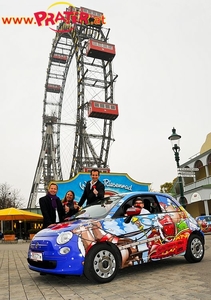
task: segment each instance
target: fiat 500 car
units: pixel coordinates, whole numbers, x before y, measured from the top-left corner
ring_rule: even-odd
[[[44,274],[67,275],[84,275],[90,280],[101,283],[105,283],[113,280],[119,269],[172,257],[178,255],[184,256],[187,261],[191,263],[200,262],[204,255],[204,235],[196,221],[176,200],[169,195],[160,193],[148,192],[132,192],[124,194],[118,194],[109,197],[94,205],[85,207],[68,221],[52,225],[47,228],[42,230],[35,235],[29,246],[28,255],[28,264],[30,269]],[[144,207],[151,213],[145,214],[140,214],[140,208],[133,206],[134,202],[137,197],[144,199]]]
[[[203,215],[205,216],[200,216],[196,217],[196,220],[201,229],[204,233],[210,233],[211,231],[211,215]]]

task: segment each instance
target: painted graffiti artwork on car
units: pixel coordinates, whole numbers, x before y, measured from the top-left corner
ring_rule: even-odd
[[[189,263],[199,262],[203,259],[204,253],[204,234],[194,218],[173,198],[170,195],[152,192],[129,192],[127,193],[109,196],[93,205],[84,207],[67,221],[63,223],[54,224],[36,234],[30,244],[28,252],[28,263],[30,269],[43,274],[68,275],[84,275],[90,280],[101,283],[112,281],[117,274],[119,269],[154,261],[169,258],[178,255],[182,255]],[[142,200],[140,207],[135,205],[137,197]],[[144,206],[144,213],[140,212]]]
[[[196,217],[196,220],[201,229],[204,233],[210,233],[211,231],[211,215],[203,215],[205,216],[200,216]]]

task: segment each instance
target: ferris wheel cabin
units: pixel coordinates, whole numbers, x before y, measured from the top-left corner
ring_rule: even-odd
[[[54,62],[64,64],[66,64],[68,57],[69,56],[58,53],[54,53],[51,57],[51,61]]]
[[[89,18],[96,18],[94,17],[102,18],[103,14],[102,12],[97,11],[83,7],[80,7],[80,12],[83,12],[88,14],[89,16]]]
[[[115,56],[116,52],[115,51],[115,45],[106,43],[99,40],[89,39],[87,45],[86,50],[86,54],[88,57],[92,57],[98,59],[100,59],[108,61],[112,61]]]
[[[90,102],[89,100],[88,117],[90,117],[104,119],[115,120],[118,116],[119,114],[118,109],[118,105],[113,103],[104,102],[92,100]]]
[[[100,172],[101,173],[110,173],[110,168],[97,168]],[[89,172],[94,168],[96,167],[84,167],[83,170],[83,172]]]
[[[60,93],[61,89],[61,86],[56,84],[50,84],[48,83],[46,87],[47,92],[56,93]]]
[[[70,6],[65,10],[73,13],[71,14],[73,18],[70,20],[74,23],[79,23],[98,27],[103,25],[101,24],[105,24],[104,17],[103,13],[98,11],[93,10],[88,8],[82,7],[79,8],[74,6]]]

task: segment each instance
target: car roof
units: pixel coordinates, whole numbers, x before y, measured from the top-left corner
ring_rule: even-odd
[[[211,215],[204,215],[200,216],[197,216],[196,219],[200,219],[209,218],[207,217],[211,218]]]
[[[146,196],[148,195],[149,196],[162,196],[166,197],[173,198],[173,196],[169,194],[165,193],[158,192],[152,191],[133,191],[135,192],[131,192],[121,193],[124,194],[126,197],[126,195],[129,196],[134,196],[142,194]]]

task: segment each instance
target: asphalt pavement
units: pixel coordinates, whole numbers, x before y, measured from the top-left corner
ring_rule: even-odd
[[[96,299],[101,300],[142,299],[155,300],[159,299],[188,300],[211,300],[211,286],[210,282],[211,272],[211,235],[206,235],[206,250],[204,258],[200,263],[193,264],[187,263],[184,257],[176,257],[143,265],[136,266],[121,270],[112,282],[104,284],[93,284],[84,277],[69,276],[63,277],[49,275],[41,276],[39,273],[29,270],[27,262],[27,253],[29,242],[20,242],[13,244],[0,243],[0,300],[62,300]]]

